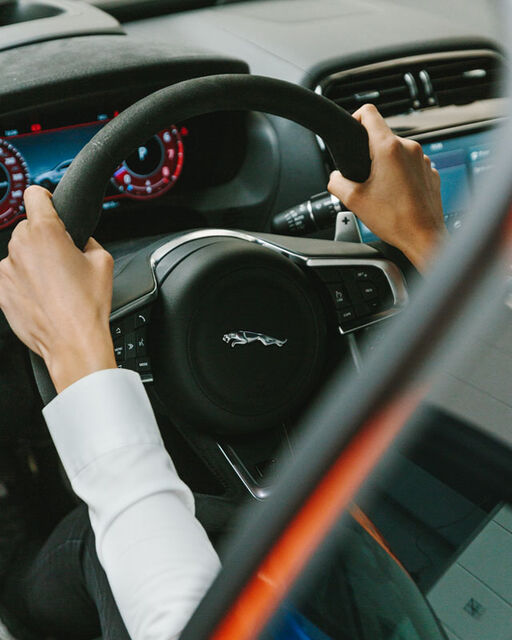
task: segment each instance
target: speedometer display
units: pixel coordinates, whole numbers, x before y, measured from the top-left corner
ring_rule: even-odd
[[[24,159],[14,146],[4,140],[0,139],[0,229],[12,224],[15,220],[24,215],[23,200],[23,193],[29,183],[28,169]]]
[[[103,126],[119,114],[115,112],[99,113],[95,121],[58,126],[47,127],[39,122],[23,124],[21,128],[10,127],[3,129],[3,134],[0,138],[0,229],[10,226],[24,216],[23,193],[29,184],[39,185],[53,193],[77,154]],[[129,200],[141,201],[161,196],[176,184],[183,170],[184,158],[184,145],[181,137],[189,133],[187,128],[170,125],[139,146],[117,169],[108,184],[105,194],[103,208],[109,210],[119,207],[130,207]]]
[[[183,144],[177,128],[173,127],[160,132],[143,145],[139,146],[123,163],[115,172],[112,181],[117,190],[129,197],[137,199],[146,199],[158,196],[172,187],[178,179],[183,167]]]

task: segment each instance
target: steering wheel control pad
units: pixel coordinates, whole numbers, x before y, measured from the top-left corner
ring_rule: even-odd
[[[158,347],[151,354],[157,390],[170,415],[185,419],[190,426],[220,434],[241,434],[273,427],[299,409],[319,381],[326,355],[327,327],[324,308],[314,286],[304,271],[290,260],[279,253],[246,241],[232,238],[218,238],[206,245],[199,241],[187,243],[187,254],[177,264],[172,252],[166,258],[176,265],[170,270],[165,268],[165,258],[159,265],[158,273],[165,273],[159,284],[160,296],[154,308],[151,334]]]

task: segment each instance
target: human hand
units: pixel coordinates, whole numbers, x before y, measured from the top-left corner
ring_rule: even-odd
[[[0,262],[0,306],[15,334],[34,352],[44,359],[58,393],[77,380],[95,371],[116,366],[109,326],[112,293],[113,259],[95,240],[90,239],[83,252],[76,247],[53,207],[50,193],[41,187],[31,186],[24,193],[27,220],[20,222],[13,232],[8,248],[9,256]]]
[[[395,136],[375,107],[371,105],[364,105],[353,115],[368,131],[372,166],[370,176],[366,182],[361,184],[345,179],[338,170],[331,174],[328,190],[345,204],[378,237],[402,251],[419,271],[423,271],[446,235],[440,191],[440,180],[438,172],[432,168],[429,158],[424,155],[421,145],[417,142]]]

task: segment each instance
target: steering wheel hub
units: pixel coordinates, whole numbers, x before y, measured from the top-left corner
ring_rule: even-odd
[[[274,426],[297,410],[304,402],[318,381],[325,358],[326,324],[323,305],[304,270],[277,252],[243,240],[228,238],[218,238],[205,241],[187,243],[187,254],[170,252],[167,267],[161,263],[160,301],[154,317],[155,344],[159,346],[152,355],[156,381],[165,381],[159,392],[170,414],[193,426],[218,433],[242,433]]]

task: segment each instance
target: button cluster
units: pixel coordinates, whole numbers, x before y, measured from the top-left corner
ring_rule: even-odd
[[[153,380],[151,364],[148,354],[147,347],[147,327],[150,318],[148,309],[138,311],[134,314],[117,321],[112,321],[110,325],[114,346],[114,351],[118,368],[125,368],[136,371],[140,374],[143,382],[149,382]]]
[[[319,267],[314,270],[325,284],[334,304],[339,324],[345,331],[364,324],[380,313],[392,308],[394,301],[392,291],[384,272],[380,268],[372,266],[352,267],[331,267]]]

